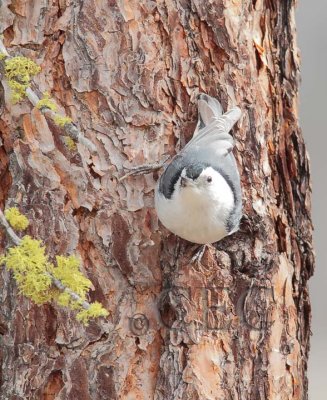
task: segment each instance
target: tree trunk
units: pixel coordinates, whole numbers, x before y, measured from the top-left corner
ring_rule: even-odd
[[[153,399],[276,400],[307,399],[307,364],[311,318],[307,282],[313,271],[314,259],[311,242],[310,185],[308,160],[298,123],[299,58],[295,41],[294,2],[290,0],[203,0],[79,1],[3,0],[0,6],[0,20],[6,46],[11,55],[22,54],[36,61],[43,69],[34,81],[40,92],[48,92],[98,150],[93,154],[80,142],[75,150],[69,150],[63,140],[63,131],[46,118],[27,101],[13,106],[7,96],[1,117],[0,208],[16,205],[30,218],[29,234],[43,240],[50,255],[75,253],[81,258],[84,272],[92,281],[91,300],[99,300],[111,313],[106,321],[94,321],[86,328],[76,321],[73,312],[51,305],[36,306],[19,294],[10,273],[2,269],[0,322],[1,344],[1,399],[72,399]],[[197,118],[196,95],[201,91],[218,98],[226,109],[238,104],[244,115],[233,133],[236,144],[234,152],[241,173],[244,216],[240,231],[216,244],[217,251],[207,249],[201,264],[189,262],[196,247],[170,233],[159,224],[153,205],[153,191],[157,177],[155,172],[119,180],[130,167],[162,160],[166,154],[174,155],[191,137]],[[8,243],[5,233],[1,232],[3,250]]]

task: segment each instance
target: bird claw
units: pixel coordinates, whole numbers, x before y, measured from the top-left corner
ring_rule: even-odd
[[[203,266],[203,264],[201,262],[206,250],[211,250],[211,254],[213,250],[214,254],[216,252],[216,248],[214,245],[210,244],[205,244],[200,246],[191,259],[191,263],[195,264],[195,263],[199,266]]]
[[[129,172],[127,173],[123,176],[119,178],[119,181],[122,181],[128,177],[134,175],[143,175],[151,172],[156,171],[162,168],[170,157],[168,154],[162,161],[152,164],[146,164],[129,168]]]
[[[206,249],[209,246],[205,244],[206,245],[201,245],[195,253],[191,259],[191,263],[193,264],[196,263],[199,265],[201,264],[201,261]]]

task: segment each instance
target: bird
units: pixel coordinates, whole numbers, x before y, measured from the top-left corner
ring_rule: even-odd
[[[164,171],[159,179],[155,189],[155,207],[159,220],[170,231],[176,235],[190,242],[203,245],[212,244],[237,231],[242,215],[242,195],[240,177],[235,158],[232,152],[234,145],[233,137],[229,133],[233,126],[240,118],[242,113],[239,107],[234,107],[225,113],[220,103],[217,99],[201,92],[198,96],[198,121],[192,138],[179,153],[175,155]]]

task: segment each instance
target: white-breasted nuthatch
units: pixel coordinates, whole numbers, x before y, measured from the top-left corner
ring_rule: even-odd
[[[238,230],[240,220],[242,216],[242,197],[239,173],[232,150],[234,146],[233,139],[229,132],[242,115],[238,106],[223,114],[222,106],[216,99],[201,93],[198,98],[198,122],[193,136],[189,143],[174,157],[163,173],[158,182],[155,193],[155,205],[158,216],[163,225],[172,232],[182,238],[194,243],[203,244],[213,243]]]

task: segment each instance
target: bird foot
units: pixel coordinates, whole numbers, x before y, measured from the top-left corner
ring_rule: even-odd
[[[201,245],[197,250],[191,259],[191,263],[196,263],[199,265],[201,265],[201,261],[205,253],[206,249],[210,249],[211,248],[215,249],[214,246],[213,246],[209,244],[204,244],[206,245]]]
[[[129,172],[120,178],[119,177],[119,181],[121,181],[132,175],[140,175],[149,173],[158,170],[164,166],[167,161],[170,157],[171,156],[166,156],[163,160],[157,163],[151,164],[146,164],[133,167],[129,168]]]

